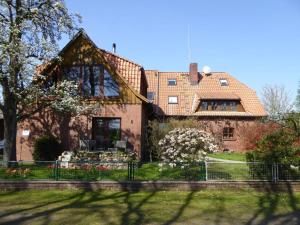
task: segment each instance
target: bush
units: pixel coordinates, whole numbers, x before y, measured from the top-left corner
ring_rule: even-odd
[[[62,153],[63,150],[61,145],[54,136],[50,135],[46,135],[48,136],[43,136],[35,140],[33,157],[35,161],[50,161],[57,160],[58,156]]]
[[[205,159],[206,153],[215,151],[217,149],[217,145],[215,145],[215,141],[213,137],[208,133],[204,131],[193,128],[176,128],[168,133],[163,139],[159,141],[159,145],[162,150],[161,158],[163,162],[169,163],[170,166],[174,166],[178,163],[189,162],[187,163],[197,162]]]
[[[258,161],[268,164],[276,163],[285,164],[295,164],[299,163],[299,149],[294,145],[296,138],[293,132],[289,130],[285,129],[281,129],[266,135],[258,142],[257,147],[254,151],[246,153],[246,157],[247,161],[253,162]]]
[[[270,121],[265,122],[261,122],[257,121],[249,126],[243,127],[245,128],[240,131],[243,133],[243,139],[242,139],[244,147],[244,150],[254,150],[258,147],[258,143],[264,136],[272,133],[276,130],[278,130],[280,129],[280,125]]]
[[[192,128],[203,129],[203,125],[197,120],[193,119],[186,119],[182,120],[174,119],[170,119],[163,122],[163,123],[156,120],[150,121],[149,122],[147,144],[148,155],[144,158],[151,161],[156,161],[160,160],[162,152],[162,148],[159,146],[158,142],[162,139],[172,130],[176,128]]]

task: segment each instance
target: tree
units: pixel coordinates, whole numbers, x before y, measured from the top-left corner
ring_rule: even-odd
[[[263,88],[262,93],[262,101],[266,111],[271,119],[276,119],[281,117],[292,110],[293,109],[293,105],[291,102],[290,95],[288,91],[284,88],[284,86],[271,85],[267,85]]]
[[[0,85],[2,89],[2,100],[0,104],[4,119],[4,138],[5,140],[3,161],[16,160],[16,143],[17,123],[29,117],[40,110],[50,106],[59,110],[65,107],[71,112],[84,109],[77,106],[80,102],[72,94],[69,90],[76,90],[76,85],[71,82],[61,82],[56,88],[42,89],[39,82],[31,82],[37,65],[46,62],[55,57],[58,51],[58,42],[61,38],[63,34],[72,35],[76,28],[76,22],[81,20],[78,16],[69,13],[65,5],[63,0],[0,0]],[[52,101],[41,101],[50,95],[56,96]],[[38,80],[44,79],[41,75]]]
[[[299,81],[299,86],[297,91],[296,104],[297,109],[300,113],[300,83]]]

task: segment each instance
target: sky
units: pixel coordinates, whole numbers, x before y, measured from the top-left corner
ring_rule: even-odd
[[[117,54],[136,62],[146,69],[156,69],[162,71],[176,71],[181,72],[188,71],[190,62],[197,62],[200,71],[204,65],[210,66],[212,71],[221,71],[229,73],[255,90],[260,96],[262,88],[266,85],[282,85],[291,93],[291,100],[295,99],[300,80],[300,0],[180,0],[111,0],[107,1],[101,0],[66,0],[66,5],[72,13],[79,13],[82,17],[81,25],[98,47],[111,51],[113,42],[117,44]],[[67,38],[60,42],[61,48],[66,44]]]

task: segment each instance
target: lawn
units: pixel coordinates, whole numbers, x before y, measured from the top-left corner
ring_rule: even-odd
[[[242,161],[246,161],[246,155],[245,153],[235,152],[218,152],[216,153],[212,153],[208,154],[208,156],[213,158],[229,160]]]
[[[0,192],[0,224],[28,224],[32,225],[41,224],[81,224],[85,225],[92,224],[167,224],[204,224],[208,225],[217,224],[227,225],[244,224],[252,225],[257,224],[300,224],[300,193],[281,194],[277,193],[262,192],[258,192],[251,190],[242,190],[238,191],[224,190],[220,191],[214,190],[207,190],[195,192],[177,192],[173,191],[147,192],[138,192],[134,193],[124,192],[90,192],[78,190],[49,190],[41,191]]]

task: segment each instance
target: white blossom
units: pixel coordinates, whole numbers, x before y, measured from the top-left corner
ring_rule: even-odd
[[[167,163],[172,167],[176,166],[176,162],[182,164],[181,166],[184,167],[182,163],[187,162],[187,163],[201,161],[205,160],[207,152],[211,152],[216,151],[217,147],[214,139],[211,134],[204,131],[193,128],[176,128],[168,133],[164,138],[159,141],[159,146],[163,149],[162,153],[161,160],[166,163]]]

